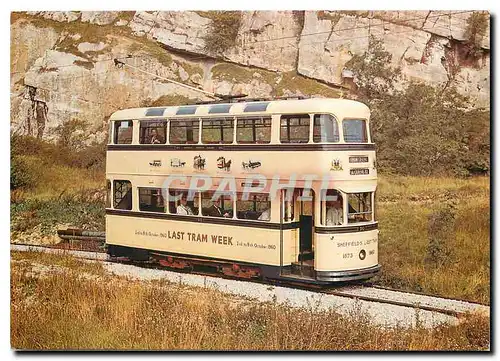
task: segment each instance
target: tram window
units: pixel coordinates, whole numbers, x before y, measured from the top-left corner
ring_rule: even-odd
[[[287,190],[286,193],[284,201],[284,219],[282,219],[286,222],[295,220],[294,219],[294,206],[296,198],[297,195],[295,194],[294,190]]]
[[[321,225],[331,226],[342,225],[344,216],[343,215],[343,198],[341,193],[337,190],[333,189],[323,190],[321,193]]]
[[[199,192],[191,192],[187,190],[174,189],[170,189],[168,194],[169,194],[168,202],[169,202],[169,214],[188,215],[199,215]]]
[[[114,124],[114,144],[131,144],[132,142],[133,128],[133,124],[132,120],[127,120],[129,121],[115,121]]]
[[[106,208],[111,208],[111,182],[110,180],[106,180],[106,186],[107,190],[106,195]]]
[[[309,140],[309,130],[310,118],[308,114],[304,114],[300,115],[291,115],[281,116],[280,139],[281,143],[307,143]]]
[[[165,213],[164,198],[162,194],[162,190],[159,188],[139,188],[139,210],[142,211],[154,212]]]
[[[271,203],[270,199],[269,194],[261,193],[255,193],[247,194],[247,197],[243,197],[244,195],[243,193],[239,193],[236,202],[236,212],[238,219],[244,219],[253,220],[268,221],[270,220],[271,212]]]
[[[166,136],[166,122],[158,121],[144,120],[140,122],[140,144],[165,144]]]
[[[211,191],[201,192],[202,215],[204,216],[221,217],[232,218],[233,212],[233,199],[232,195],[226,195],[215,194],[216,192]]]
[[[343,122],[344,141],[347,143],[366,143],[368,142],[366,125],[366,121],[362,119],[344,119]]]
[[[255,118],[251,119],[237,119],[237,143],[250,144],[261,143],[263,144],[270,143],[271,139],[271,118]]]
[[[365,222],[372,221],[372,192],[364,192],[362,193],[352,193],[348,194],[348,223],[352,223]]]
[[[206,144],[229,144],[233,142],[234,124],[234,119],[203,119],[202,122],[202,142]]]
[[[174,120],[170,122],[170,133],[169,140],[171,144],[197,144],[199,141],[199,120]]]
[[[113,188],[114,192],[113,197],[113,205],[115,209],[132,210],[132,187],[130,181],[122,180],[115,180],[113,183]]]
[[[339,142],[339,132],[337,120],[331,115],[327,114],[316,114],[314,116],[313,141],[317,143],[320,142]]]

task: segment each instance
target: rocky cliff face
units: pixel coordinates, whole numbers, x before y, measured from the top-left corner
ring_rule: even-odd
[[[298,94],[335,97],[348,95],[352,90],[353,75],[345,65],[355,54],[364,54],[371,36],[382,40],[386,50],[392,54],[392,66],[400,67],[403,75],[402,86],[409,80],[422,81],[437,87],[455,85],[460,92],[471,97],[477,106],[489,107],[489,25],[478,46],[478,55],[472,61],[463,56],[466,39],[467,21],[473,12],[443,11],[379,11],[367,12],[285,11],[251,11],[242,13],[230,44],[222,52],[214,53],[206,44],[207,34],[222,25],[215,12],[41,12],[13,13],[11,21],[11,126],[14,131],[49,139],[55,136],[54,128],[72,119],[82,120],[91,125],[89,141],[102,139],[106,131],[106,121],[110,114],[119,109],[140,106],[177,104],[191,100],[207,100],[204,95],[130,68],[116,66],[112,59],[116,58],[145,71],[217,93],[244,93],[254,97]]]

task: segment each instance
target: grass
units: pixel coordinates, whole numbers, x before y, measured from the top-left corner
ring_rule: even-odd
[[[481,177],[469,179],[403,177],[381,177],[378,190],[377,217],[379,221],[379,260],[383,267],[379,282],[387,286],[442,295],[489,304],[490,292],[490,222],[489,177]],[[429,233],[430,219],[447,213],[440,213],[447,203],[453,205],[448,212],[452,213],[452,219],[443,231],[437,230],[438,236]],[[430,260],[433,250],[432,238],[439,243],[438,251],[443,255],[437,263]]]
[[[412,328],[408,329],[395,328],[387,329],[372,325],[366,316],[354,310],[349,316],[342,316],[334,311],[317,311],[314,305],[300,309],[274,303],[260,303],[227,295],[211,289],[188,287],[159,281],[141,282],[111,275],[80,260],[69,260],[70,257],[32,253],[13,253],[11,272],[11,345],[15,349],[58,350],[70,349],[83,350],[133,349],[138,350],[485,350],[489,348],[489,320],[478,316],[470,316],[457,326],[443,326],[433,329]],[[59,266],[51,269],[41,268],[41,264]]]
[[[229,63],[219,63],[212,68],[212,78],[220,80],[225,80],[231,82],[235,82],[250,83],[252,80],[257,79],[272,86],[273,88],[273,95],[278,96],[283,96],[290,92],[294,93],[299,92],[306,96],[319,95],[326,97],[338,98],[342,92],[338,90],[303,76],[294,71],[282,73],[281,74],[265,70],[249,68]],[[256,72],[260,77],[255,76]]]

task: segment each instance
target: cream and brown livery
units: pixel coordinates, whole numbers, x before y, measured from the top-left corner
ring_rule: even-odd
[[[223,273],[243,277],[261,277],[323,284],[332,282],[369,278],[378,272],[378,225],[374,217],[374,195],[377,185],[377,171],[375,167],[375,146],[371,138],[369,125],[370,111],[366,105],[349,99],[308,99],[247,101],[150,108],[139,108],[117,111],[110,118],[110,141],[107,151],[107,176],[110,205],[106,210],[106,240],[110,256],[125,256],[138,259],[155,260],[168,267],[187,268],[211,265]],[[235,190],[221,199],[216,212],[211,211],[210,197],[227,176],[233,177]],[[148,128],[159,127],[157,134],[165,134],[165,143],[150,145],[139,136],[149,120]],[[267,181],[267,186],[251,191],[248,199],[243,199],[246,181],[255,174]],[[197,175],[211,177],[213,183],[202,191],[188,189]],[[187,204],[192,214],[177,214],[180,197],[189,193]],[[164,168],[151,166],[145,157],[170,165],[168,175]],[[193,167],[185,167],[182,159],[192,160]],[[332,219],[332,207],[337,207],[336,216]],[[272,197],[273,186],[277,197]],[[281,181],[272,183],[277,177]]]

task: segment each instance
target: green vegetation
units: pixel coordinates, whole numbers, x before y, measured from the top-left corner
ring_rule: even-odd
[[[250,83],[252,80],[257,79],[261,81],[271,85],[275,83],[276,81],[277,74],[273,72],[261,69],[254,68],[250,68],[238,65],[231,63],[219,63],[214,65],[211,70],[213,79],[224,80],[229,82],[242,83]],[[256,74],[260,75],[260,77],[255,75]]]
[[[277,95],[280,96],[287,95],[286,90],[290,91],[294,93],[298,91],[307,96],[316,95],[320,95],[326,97],[338,98],[340,94],[340,91],[326,85],[322,84],[317,81],[303,76],[294,71],[283,73],[283,76],[276,88]]]
[[[249,83],[255,79],[273,86],[273,95],[278,96],[282,96],[287,95],[291,92],[295,93],[299,92],[305,95],[318,95],[337,98],[340,94],[339,90],[333,88],[303,76],[294,71],[282,73],[277,73],[261,69],[245,67],[230,63],[219,63],[212,68],[212,78],[220,80],[224,80],[235,83]]]
[[[210,24],[204,37],[205,49],[209,54],[220,55],[225,51],[235,46],[236,44],[236,40],[242,21],[242,11],[207,11],[205,12],[198,12],[199,15],[211,19],[212,23]]]
[[[383,267],[378,281],[384,285],[407,290],[419,291],[470,300],[488,304],[490,297],[490,199],[489,177],[477,177],[469,179],[389,176],[381,176],[377,193],[377,218],[379,222],[379,261]]]
[[[366,315],[355,309],[347,316],[341,316],[333,310],[319,312],[314,305],[300,309],[271,302],[259,303],[226,295],[215,290],[182,286],[162,281],[140,282],[108,274],[99,267],[95,268],[87,262],[43,254],[19,254],[14,252],[11,273],[11,343],[13,348],[42,350],[82,349],[201,350],[488,350],[490,342],[489,319],[478,316],[469,316],[456,326],[441,326],[434,329],[424,329],[420,327],[391,329],[374,326]],[[49,269],[40,265],[59,265]],[[50,257],[49,263],[44,259]]]
[[[346,66],[357,74],[357,99],[369,105],[372,111],[372,133],[378,148],[378,163],[380,171],[411,175],[451,175],[464,176],[476,174],[488,174],[490,167],[490,131],[489,127],[490,113],[488,109],[469,109],[470,100],[460,94],[451,86],[440,89],[420,83],[410,82],[406,89],[397,90],[394,85],[401,72],[386,65],[391,62],[391,55],[385,51],[381,42],[371,37],[368,51],[361,55],[355,55]]]
[[[172,106],[190,104],[196,102],[196,99],[191,99],[182,95],[164,95],[159,98],[155,100],[147,100],[142,103],[140,107],[149,107],[168,106]]]
[[[473,12],[467,20],[467,24],[465,32],[465,36],[469,47],[469,54],[473,57],[477,57],[482,55],[481,43],[486,33],[488,27],[489,17],[488,12]]]
[[[104,230],[104,190],[105,144],[84,145],[84,133],[78,132],[77,129],[87,129],[83,122],[73,121],[56,129],[60,140],[55,144],[43,141],[32,137],[11,135],[11,237],[15,239],[20,236],[35,233],[41,236],[53,236],[57,225],[70,224],[76,227],[99,230]]]

